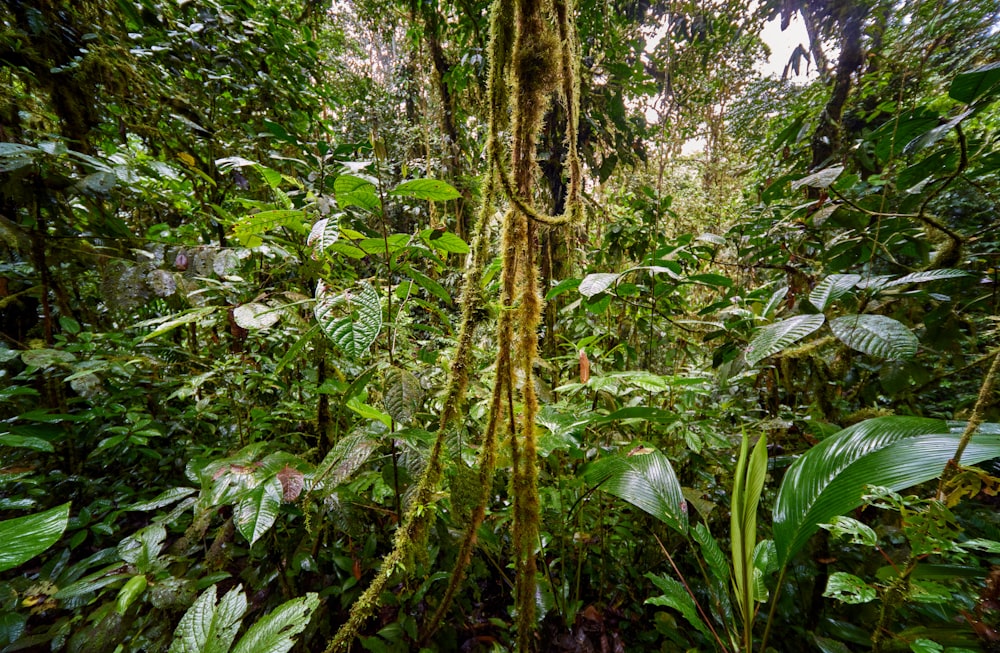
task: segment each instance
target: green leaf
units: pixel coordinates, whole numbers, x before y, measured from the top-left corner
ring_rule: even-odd
[[[164,491],[151,500],[134,503],[124,508],[125,511],[148,511],[157,509],[174,503],[196,492],[196,489],[188,487],[175,487]]]
[[[48,441],[41,438],[30,436],[22,436],[9,433],[5,433],[0,436],[0,446],[5,446],[15,448],[23,448],[51,453],[54,452],[54,446]]]
[[[667,576],[659,576],[650,572],[644,575],[650,580],[662,591],[663,595],[647,599],[644,603],[667,607],[677,610],[693,626],[707,638],[712,639],[711,632],[699,616],[696,604],[688,592],[680,582]]]
[[[69,520],[70,502],[61,505],[41,513],[0,521],[0,572],[17,567],[43,552],[59,540],[66,528]]]
[[[367,461],[371,454],[377,447],[377,443],[368,433],[362,433],[346,436],[337,442],[319,465],[312,480],[315,491],[331,489],[345,482]]]
[[[1000,62],[994,62],[957,75],[953,80],[949,89],[949,96],[953,99],[966,104],[971,104],[986,96],[1000,94]]]
[[[777,497],[773,514],[773,533],[780,566],[784,566],[818,529],[820,524],[829,523],[835,516],[847,513],[861,505],[864,488],[868,485],[882,486],[896,491],[936,478],[954,454],[961,436],[959,432],[951,432],[946,422],[924,418],[891,416],[870,419],[838,432],[814,446],[791,465],[786,473]],[[988,432],[992,425],[985,425],[968,446],[961,463],[969,466],[1000,455],[1000,436]]]
[[[845,168],[842,166],[835,166],[823,169],[791,183],[791,188],[793,191],[805,186],[813,188],[826,188],[833,184],[842,173]]]
[[[247,632],[233,649],[231,653],[286,653],[294,644],[294,637],[305,629],[313,613],[319,605],[319,599],[317,593],[309,593],[304,596],[284,603],[269,614],[256,622]]]
[[[408,276],[419,286],[448,305],[452,305],[452,300],[451,296],[446,289],[437,282],[420,272],[414,269],[412,266],[406,265],[399,270]]]
[[[277,517],[282,499],[282,485],[278,477],[271,477],[265,482],[252,489],[237,505],[234,512],[234,520],[239,531],[247,539],[251,546],[268,530],[272,527]]]
[[[893,280],[889,280],[879,286],[880,289],[903,285],[936,281],[946,279],[960,278],[970,276],[967,272],[955,269],[942,268],[917,272],[905,275]]]
[[[386,411],[397,423],[404,426],[410,423],[420,406],[423,399],[423,390],[418,379],[411,373],[400,368],[394,367],[386,371],[383,395],[383,399]]]
[[[156,318],[138,323],[134,326],[138,328],[160,324],[155,330],[143,337],[142,343],[164,334],[186,324],[195,323],[199,321],[219,309],[216,306],[206,307],[193,309],[176,315],[168,316],[164,318]]]
[[[420,237],[425,243],[439,252],[461,254],[465,254],[469,252],[469,246],[465,241],[455,234],[447,231],[431,229],[426,229],[419,233]]]
[[[376,192],[375,186],[370,181],[354,175],[343,175],[334,180],[334,190],[338,204],[342,209],[351,206],[356,206],[369,211],[379,208],[381,204]]]
[[[381,422],[386,428],[390,428],[392,419],[390,415],[381,411],[377,408],[363,402],[357,398],[352,398],[345,403],[346,407],[364,418]]]
[[[712,573],[713,578],[725,587],[727,586],[731,576],[731,572],[728,560],[705,524],[699,522],[691,530],[692,537],[699,544],[702,556]]]
[[[378,336],[382,325],[382,311],[379,298],[374,288],[366,282],[359,282],[354,289],[335,296],[331,295],[325,283],[321,282],[317,285],[314,313],[321,328],[332,341],[349,356],[358,358],[365,353]],[[339,307],[344,307],[348,315],[337,318]]]
[[[829,326],[835,336],[851,348],[876,357],[891,360],[909,358],[915,355],[919,344],[915,335],[903,324],[889,317],[880,315],[850,315],[832,319]]]
[[[340,234],[340,229],[338,220],[330,218],[323,218],[315,223],[311,229],[307,239],[307,245],[314,248],[313,256],[314,260],[324,253],[328,251],[330,247],[339,240]]]
[[[924,638],[919,638],[910,643],[910,650],[914,653],[940,653],[946,650],[940,643]],[[953,650],[949,648],[948,650]]]
[[[606,290],[606,289],[617,281],[620,275],[616,273],[593,273],[587,275],[580,283],[578,290],[584,297],[591,297]]]
[[[825,320],[824,314],[815,315],[799,315],[767,326],[760,329],[750,342],[745,353],[745,358],[748,365],[752,366],[765,358],[781,351],[791,344],[814,332],[821,327]]]
[[[273,307],[262,303],[253,302],[251,303],[243,304],[233,309],[233,318],[237,325],[245,329],[263,330],[273,326],[279,319],[281,315],[282,309]]]
[[[620,455],[603,458],[595,462],[585,471],[584,478],[588,483],[599,485],[601,490],[623,499],[660,520],[682,534],[688,531],[688,512],[681,488],[669,460],[660,452],[655,450],[649,453],[633,455]]]
[[[436,201],[446,201],[460,197],[459,192],[451,185],[443,181],[431,179],[416,179],[403,182],[398,185],[389,192],[390,195],[406,197],[423,200]]]
[[[832,519],[830,523],[826,524],[820,524],[821,527],[829,531],[836,537],[847,537],[849,542],[853,544],[858,544],[872,547],[877,546],[878,540],[876,533],[871,527],[853,518],[845,516],[839,515]]]
[[[722,275],[709,273],[689,275],[686,279],[686,281],[708,286],[713,287],[719,287],[728,288],[733,285],[733,281],[729,278]]]
[[[121,589],[118,594],[116,601],[116,610],[120,615],[124,615],[135,600],[140,597],[147,587],[148,582],[145,575],[140,574],[132,577]]]
[[[204,591],[186,612],[177,626],[169,653],[227,653],[240,628],[242,618],[247,608],[247,601],[241,585],[230,590],[216,606],[216,586],[212,585]]]
[[[546,293],[545,298],[546,301],[550,301],[559,295],[579,287],[581,280],[574,278],[570,278],[559,282]]]
[[[153,524],[140,530],[134,534],[122,540],[117,547],[117,552],[122,560],[132,565],[141,573],[145,573],[151,571],[162,547],[166,536],[165,527],[161,524]]]
[[[834,301],[849,292],[861,279],[861,275],[851,274],[834,274],[826,277],[818,283],[810,293],[809,300],[819,311],[823,311]]]
[[[278,209],[258,212],[244,217],[234,226],[234,234],[241,243],[247,244],[252,242],[251,238],[281,227],[287,228],[299,233],[307,233],[305,225],[306,214],[304,210]]]
[[[829,575],[826,589],[823,594],[824,597],[836,599],[848,604],[860,604],[869,602],[875,599],[877,595],[876,589],[870,586],[857,576],[844,572],[835,572]]]
[[[732,556],[737,601],[742,611],[744,622],[748,624],[751,618],[753,601],[756,593],[754,574],[754,554],[757,543],[757,509],[762,492],[767,470],[767,459],[766,438],[762,435],[749,455],[749,437],[744,433],[738,459],[732,496],[731,520]]]

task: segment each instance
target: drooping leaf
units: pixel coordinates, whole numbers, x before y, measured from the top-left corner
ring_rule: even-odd
[[[332,295],[325,284],[321,281],[317,286],[314,313],[321,328],[330,339],[349,356],[356,358],[360,357],[376,339],[382,327],[382,312],[379,298],[374,288],[366,282],[360,282],[354,288],[339,295]],[[337,309],[342,309],[348,314],[341,317]]]
[[[681,488],[669,460],[659,451],[653,450],[647,453],[632,455],[616,455],[600,459],[591,465],[584,474],[585,481],[592,484],[599,484],[600,489],[626,501],[655,517],[680,533],[686,533],[688,528],[688,512]]]
[[[912,154],[933,145],[946,136],[959,124],[973,113],[975,109],[968,109],[945,123],[929,130],[925,133],[911,140],[904,148],[904,154]]]
[[[148,511],[157,509],[174,503],[196,492],[196,489],[188,487],[173,487],[162,492],[153,499],[134,503],[123,509],[127,511]]]
[[[825,310],[832,302],[848,293],[861,279],[861,275],[851,274],[833,274],[826,277],[818,283],[810,293],[809,300],[819,311]]]
[[[961,435],[950,430],[946,422],[924,418],[889,416],[866,420],[826,438],[795,461],[786,473],[777,497],[773,514],[773,532],[779,563],[782,567],[823,524],[860,506],[865,485],[873,485],[899,490],[936,478],[954,453]],[[1000,436],[990,433],[987,426],[974,436],[960,463],[970,465],[1000,455]]]
[[[150,333],[143,337],[144,342],[164,334],[178,327],[197,322],[219,309],[219,307],[213,306],[192,309],[176,315],[168,316],[164,318],[157,318],[138,323],[134,327],[143,327],[158,324],[159,326]]]
[[[587,275],[579,284],[578,291],[585,297],[591,297],[603,291],[616,282],[620,275],[615,273],[593,273]]]
[[[426,290],[446,304],[451,305],[452,299],[447,290],[436,281],[432,279],[407,264],[399,270],[410,277],[417,285]]]
[[[792,182],[791,187],[793,191],[805,186],[815,188],[826,188],[833,184],[843,171],[844,166],[833,166],[818,171],[796,181]]]
[[[960,278],[970,276],[967,272],[955,269],[942,268],[911,273],[895,279],[889,280],[880,286],[881,289],[902,285],[930,282],[946,279]]]
[[[407,425],[413,418],[419,408],[423,398],[423,390],[418,379],[412,373],[397,367],[386,370],[383,395],[385,408],[389,415],[400,425]]]
[[[403,182],[398,185],[388,193],[392,195],[432,201],[445,201],[458,198],[460,194],[455,188],[446,182],[432,179],[416,179]]]
[[[707,638],[711,639],[711,634],[708,628],[699,615],[696,604],[690,595],[679,581],[669,577],[656,575],[650,572],[644,576],[652,581],[663,594],[659,596],[647,599],[645,603],[676,609],[693,626]]]
[[[233,649],[231,653],[286,653],[295,643],[293,638],[305,629],[313,613],[319,605],[319,599],[317,593],[308,593],[306,596],[291,600],[282,604],[269,614],[254,623]]]
[[[346,436],[337,442],[316,469],[316,473],[312,476],[313,491],[317,491],[336,487],[347,480],[367,461],[371,454],[377,447],[377,441],[365,432]]]
[[[279,512],[283,494],[283,488],[279,478],[271,477],[265,482],[252,489],[236,506],[233,517],[237,528],[252,546],[257,540],[273,526]]]
[[[247,600],[240,584],[231,590],[216,604],[216,585],[211,585],[198,598],[186,612],[177,626],[169,653],[227,653],[241,626],[241,620],[247,609]]]
[[[70,502],[36,514],[0,521],[0,572],[17,567],[43,552],[59,540],[66,528],[69,520]]]
[[[994,62],[960,74],[953,79],[949,89],[949,97],[965,104],[971,104],[984,97],[1000,94],[1000,62]]]
[[[836,337],[851,348],[876,357],[891,360],[910,358],[916,354],[919,342],[914,334],[904,325],[898,321],[887,316],[862,314],[864,315],[852,315],[831,319],[829,327]]]
[[[37,451],[42,451],[51,453],[55,451],[54,447],[50,441],[41,438],[30,436],[24,436],[8,433],[0,434],[0,446],[5,446],[15,448],[20,448],[31,449]]]
[[[251,303],[243,304],[233,309],[233,318],[237,325],[245,329],[266,329],[272,326],[279,320],[281,313],[281,309],[277,309],[262,303],[252,302]]]
[[[825,320],[825,316],[821,314],[815,315],[799,315],[761,328],[749,343],[745,356],[748,365],[752,366],[765,358],[783,350],[791,344],[814,332],[821,327]]]

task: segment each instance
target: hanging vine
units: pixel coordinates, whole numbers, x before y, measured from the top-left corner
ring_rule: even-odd
[[[447,588],[433,616],[424,624],[423,639],[432,635],[443,618],[470,562],[477,530],[484,518],[494,475],[500,432],[506,432],[511,447],[514,562],[516,574],[517,650],[532,651],[535,620],[536,562],[534,552],[538,539],[539,517],[535,430],[538,402],[534,387],[533,364],[537,356],[537,333],[541,312],[536,246],[538,224],[553,225],[575,221],[582,213],[582,169],[577,149],[579,74],[572,0],[496,0],[491,11],[488,84],[489,116],[484,194],[476,229],[473,258],[466,272],[459,337],[437,432],[426,467],[388,555],[375,579],[353,606],[349,618],[327,646],[327,653],[346,650],[378,606],[379,597],[397,568],[404,568],[416,545],[425,539],[432,515],[431,504],[443,473],[444,442],[449,426],[459,417],[468,381],[473,334],[481,316],[481,281],[489,250],[489,228],[500,188],[511,206],[503,217],[500,312],[497,325],[496,379],[492,393],[490,412],[477,460],[480,495],[472,511]],[[542,115],[554,92],[560,95],[568,116],[566,173],[570,180],[565,214],[551,217],[534,210],[531,199],[536,170],[535,151]],[[510,126],[510,174],[504,167],[501,131]]]

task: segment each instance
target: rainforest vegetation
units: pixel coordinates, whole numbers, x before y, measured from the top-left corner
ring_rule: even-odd
[[[0,0],[0,651],[222,653],[462,651],[960,652],[1000,650],[1000,9],[993,0],[311,0]]]

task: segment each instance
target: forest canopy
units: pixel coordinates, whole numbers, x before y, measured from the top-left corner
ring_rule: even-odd
[[[1000,322],[1000,8],[992,0],[676,0],[668,3],[633,0],[88,0],[0,0],[0,652],[571,651],[994,651],[1000,638]],[[775,33],[792,47],[786,62],[774,59]]]

